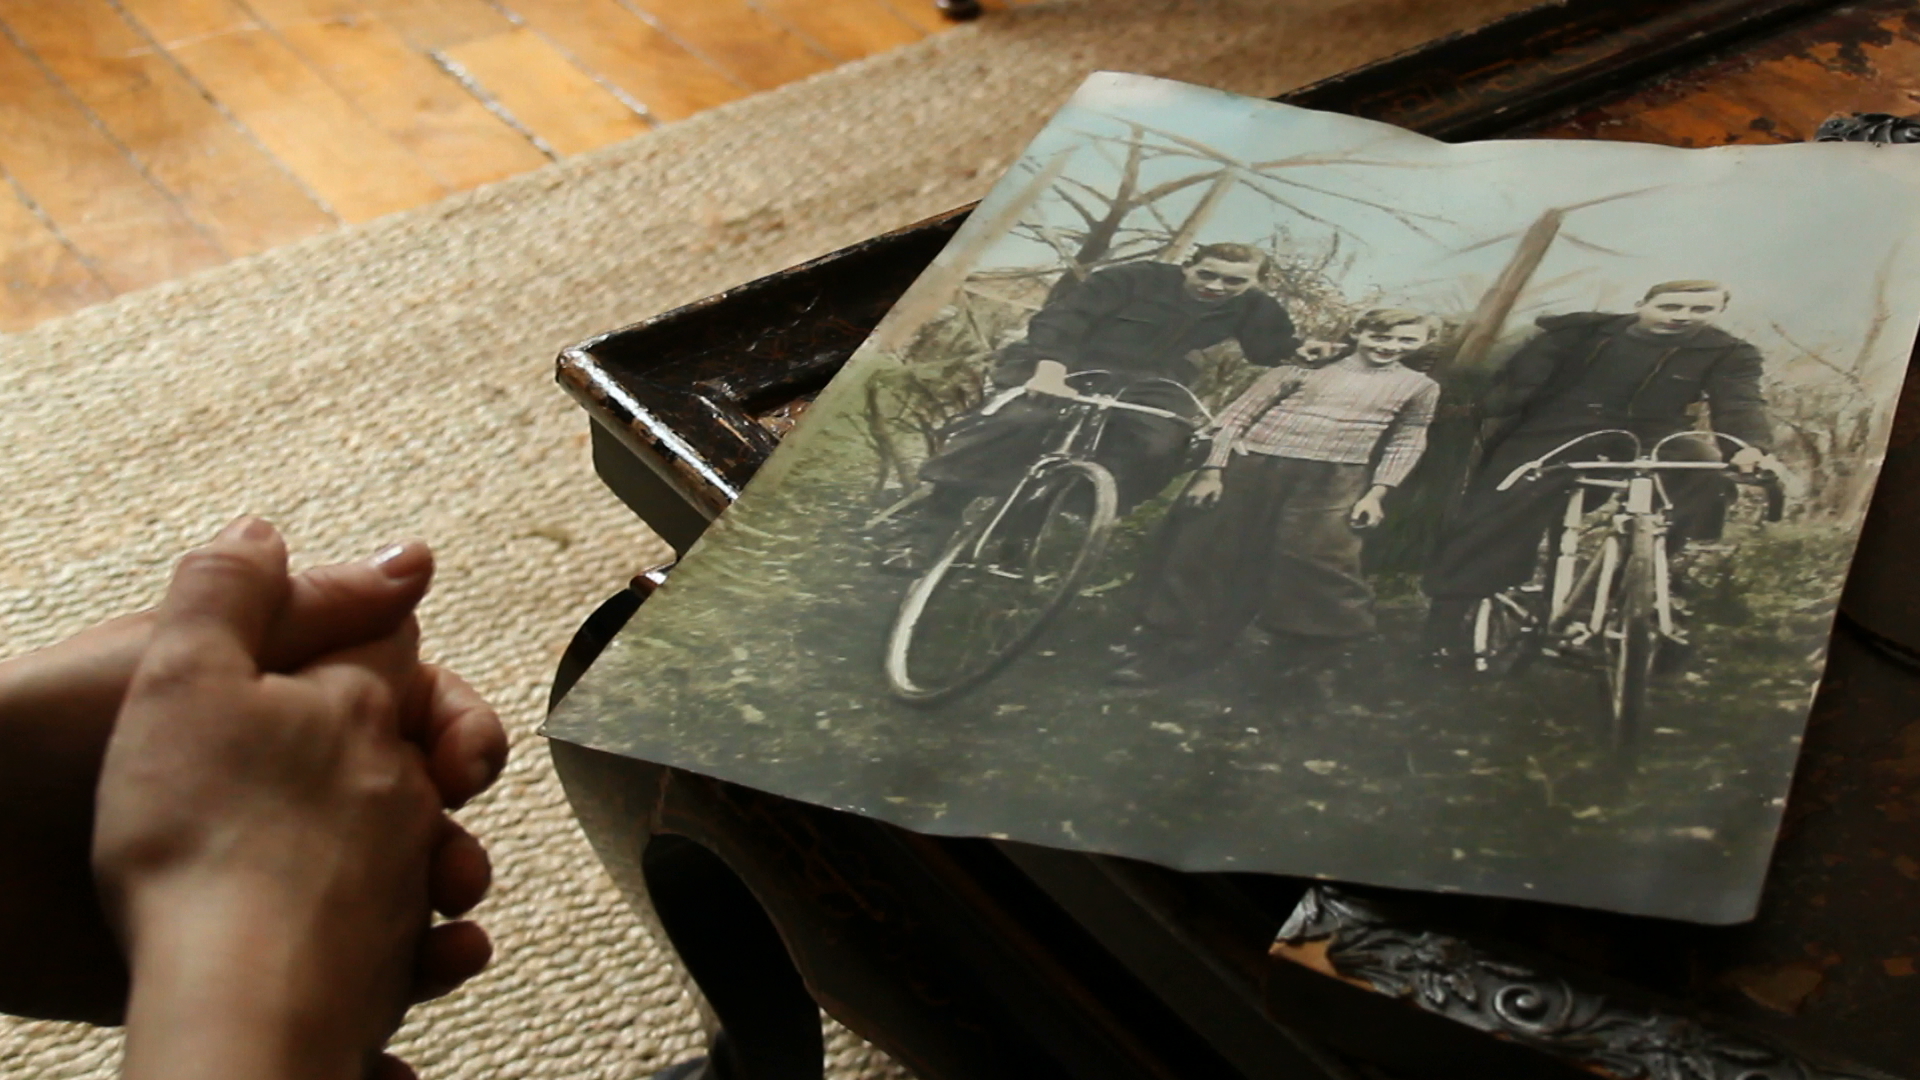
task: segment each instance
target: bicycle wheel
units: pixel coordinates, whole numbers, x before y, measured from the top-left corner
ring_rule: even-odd
[[[1658,539],[1644,521],[1636,519],[1630,525],[1629,550],[1606,635],[1608,685],[1611,710],[1611,735],[1615,750],[1628,750],[1636,742],[1644,718],[1659,645],[1655,576],[1657,572],[1655,546]]]
[[[908,702],[932,703],[954,696],[991,678],[1032,643],[1071,598],[1104,549],[1118,509],[1114,481],[1106,468],[1092,462],[1068,461],[1047,467],[1002,502],[983,501],[928,571],[910,586],[895,618],[886,647],[885,670],[892,693]]]
[[[1524,666],[1533,656],[1538,643],[1539,618],[1530,602],[1537,597],[1520,589],[1510,589],[1483,599],[1476,604],[1471,614],[1470,633],[1472,666],[1475,673],[1495,677],[1504,676]]]

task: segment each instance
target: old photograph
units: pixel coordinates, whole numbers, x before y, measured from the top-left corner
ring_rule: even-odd
[[[1142,858],[1183,869],[1259,871],[1543,900],[1721,924],[1750,917],[1758,901],[1836,610],[1920,319],[1920,158],[1896,147],[1809,145],[1681,150],[1626,143],[1512,142],[1448,145],[1382,125],[1137,76],[1095,75],[1049,125],[552,718],[548,734],[940,834],[989,836]]]

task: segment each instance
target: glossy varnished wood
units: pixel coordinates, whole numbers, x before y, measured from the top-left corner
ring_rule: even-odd
[[[325,230],[409,208],[631,136],[725,102],[938,32],[949,25],[921,0],[0,0],[0,274],[0,332]]]
[[[107,0],[66,0],[57,6],[38,0],[0,1],[0,20],[97,122],[208,235],[228,257],[250,254],[312,234],[335,224],[335,218],[253,138],[226,118],[200,88]],[[21,147],[9,138],[2,160],[15,160]]]
[[[0,92],[15,106],[0,112],[0,137],[10,149],[3,162],[16,189],[30,198],[34,215],[58,232],[101,284],[115,292],[139,288],[222,261],[223,252],[139,163],[132,159],[111,136],[92,123],[88,111],[27,52],[11,40],[0,40]]]

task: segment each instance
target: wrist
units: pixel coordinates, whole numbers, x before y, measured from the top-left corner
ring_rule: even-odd
[[[127,1038],[122,1080],[167,1080],[218,1076],[230,1080],[360,1080],[373,1045],[360,1033],[342,1031],[333,1020],[337,1003],[313,1000],[315,964],[297,950],[301,914],[273,901],[271,887],[256,889],[236,880],[223,888],[190,888],[186,881],[145,885],[140,898],[127,906],[126,938],[133,980],[126,1015]]]

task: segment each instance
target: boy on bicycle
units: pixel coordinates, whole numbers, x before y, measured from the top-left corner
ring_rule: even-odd
[[[1693,407],[1705,401],[1713,429],[1748,444],[1726,460],[1744,473],[1777,465],[1767,454],[1771,432],[1762,389],[1763,359],[1755,346],[1715,326],[1731,301],[1727,286],[1707,280],[1676,280],[1652,285],[1632,313],[1578,312],[1539,318],[1541,331],[1510,358],[1485,405],[1492,434],[1428,565],[1423,586],[1431,600],[1425,644],[1434,659],[1444,662],[1464,654],[1467,614],[1480,599],[1526,582],[1535,572],[1539,548],[1565,499],[1570,480],[1525,482],[1500,492],[1497,485],[1515,469],[1577,436],[1608,429],[1630,430],[1646,444],[1695,426]],[[1670,545],[1717,537],[1730,493],[1722,478],[1673,476],[1662,481],[1674,504]],[[1686,439],[1669,444],[1667,457],[1719,459],[1719,452],[1704,440]]]
[[[1342,352],[1320,367],[1289,366],[1264,375],[1221,413],[1215,425],[1211,452],[1162,528],[1157,567],[1142,575],[1143,597],[1134,658],[1113,673],[1114,682],[1146,685],[1198,673],[1219,662],[1248,624],[1256,622],[1298,658],[1319,656],[1374,631],[1372,593],[1361,572],[1361,533],[1384,520],[1383,497],[1408,476],[1422,454],[1440,391],[1435,381],[1401,362],[1430,343],[1441,327],[1439,319],[1410,310],[1383,308],[1366,312],[1351,326]]]
[[[1299,344],[1285,306],[1258,287],[1269,258],[1260,249],[1246,244],[1218,243],[1199,246],[1182,265],[1155,261],[1130,262],[1097,270],[1082,281],[1063,283],[1029,322],[1024,340],[1005,349],[989,376],[988,392],[1025,385],[1053,385],[1064,374],[1100,372],[1099,385],[1075,384],[1083,391],[1116,394],[1133,403],[1192,417],[1198,408],[1187,388],[1198,373],[1188,355],[1231,339],[1237,341],[1250,362],[1264,367],[1285,363]],[[946,429],[940,451],[921,466],[919,478],[933,488],[916,512],[906,568],[918,570],[950,535],[973,497],[1003,491],[1041,455],[1058,413],[1042,396],[1034,395],[1008,403],[990,414],[974,411],[955,420]],[[1122,513],[1163,489],[1184,464],[1191,427],[1177,420],[1121,412],[1110,418],[1096,460],[1114,475]]]

